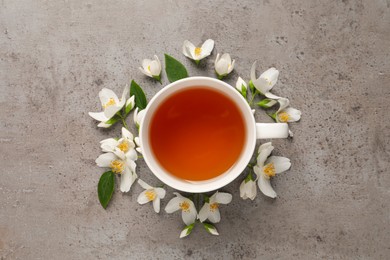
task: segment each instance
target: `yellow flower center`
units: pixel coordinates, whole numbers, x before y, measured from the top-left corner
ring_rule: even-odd
[[[200,47],[196,47],[195,50],[195,54],[196,56],[200,56],[201,54],[202,49]]]
[[[116,173],[120,174],[121,173],[124,171],[124,167],[125,165],[123,161],[119,160],[115,160],[111,162],[110,166],[113,172]]]
[[[214,203],[210,204],[210,209],[213,213],[215,211],[219,208],[219,204],[217,203]]]
[[[126,153],[129,149],[129,142],[127,140],[123,140],[117,147],[123,152]]]
[[[290,118],[289,114],[285,112],[282,112],[278,114],[279,120],[282,122],[288,122],[289,118]]]
[[[275,176],[276,172],[275,171],[274,163],[270,163],[268,164],[263,167],[263,171],[267,178],[269,179],[271,177]]]
[[[187,201],[183,201],[183,202],[179,204],[179,208],[180,207],[182,211],[188,212],[190,207],[190,205]]]
[[[110,98],[107,103],[103,105],[103,108],[107,108],[109,106],[115,105],[116,103],[114,99],[112,98]]]
[[[150,65],[147,67],[150,72],[151,70]]]
[[[149,201],[153,201],[156,197],[156,193],[155,191],[151,189],[152,190],[147,190],[145,193],[145,195]]]

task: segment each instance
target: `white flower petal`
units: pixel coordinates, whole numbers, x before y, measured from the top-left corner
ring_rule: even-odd
[[[113,152],[116,156],[122,160],[126,160],[126,156],[124,152],[119,149],[120,148],[115,147],[114,151]]]
[[[287,107],[289,108],[284,109],[284,113],[285,112],[289,115],[289,119],[288,122],[295,122],[300,120],[301,116],[301,114],[302,114],[300,110],[299,110],[291,107]]]
[[[107,124],[104,122],[100,122],[98,125],[98,127],[104,128],[108,128],[112,126],[112,124]]]
[[[148,71],[150,70],[144,70],[143,68],[139,67],[139,70],[145,75],[149,77],[153,77],[152,74]]]
[[[118,103],[119,101],[118,97],[117,96],[112,90],[107,88],[103,88],[99,93],[99,97],[102,105],[103,107],[110,99],[114,99],[115,103]]]
[[[143,59],[142,64],[142,66],[143,70],[148,71],[149,71],[149,70],[148,66],[149,67],[151,62],[153,61],[149,59]]]
[[[220,204],[229,204],[232,200],[232,195],[228,193],[221,192],[217,192],[216,195],[215,201]]]
[[[155,188],[155,191],[157,195],[160,199],[163,199],[165,197],[166,193],[165,189],[161,188]]]
[[[263,94],[267,97],[267,98],[277,100],[282,98],[280,97],[275,95],[269,92],[267,92]]]
[[[126,85],[125,84],[124,90],[123,90],[121,98],[118,104],[117,103],[117,107],[119,108],[118,112],[121,108],[122,109],[126,102],[126,96],[128,95],[129,91],[129,87]]]
[[[262,94],[269,92],[269,91],[272,87],[269,85],[267,80],[263,78],[259,78],[255,80],[254,79],[253,84],[258,91]]]
[[[172,213],[180,209],[180,205],[179,205],[183,200],[183,199],[179,197],[175,197],[171,199],[168,203],[165,208],[165,211],[168,213]]]
[[[267,81],[271,83],[270,86],[270,90],[276,83],[279,75],[279,71],[272,67],[273,68],[268,69],[268,70],[261,74],[260,78],[264,78],[268,80]]]
[[[153,189],[153,187],[148,184],[141,179],[138,179],[138,184],[143,188],[146,190],[151,189]]]
[[[263,167],[264,165],[264,163],[267,158],[271,153],[273,151],[274,147],[273,147],[271,142],[267,142],[269,143],[262,144],[259,148],[258,151],[257,164],[258,166]]]
[[[137,121],[136,123],[140,126],[142,123],[143,119],[145,115],[146,110],[144,109],[140,111],[137,116]]]
[[[130,169],[131,168],[126,167],[124,172],[121,174],[121,178],[120,189],[122,192],[128,192],[133,184],[137,177],[137,175],[133,173]]]
[[[192,43],[187,40],[185,40],[183,44],[183,54],[189,58],[194,59],[195,59],[195,47]]]
[[[260,174],[258,182],[259,188],[261,192],[265,195],[269,197],[274,198],[277,196],[276,192],[274,191],[270,183],[270,179],[266,178],[263,174]]]
[[[105,112],[89,112],[88,114],[94,119],[101,122],[105,122],[109,120],[110,119],[106,117],[104,113]]]
[[[105,154],[101,154],[95,161],[98,167],[110,167],[111,162],[117,159],[118,159],[116,155],[112,153],[103,153]]]
[[[148,203],[149,201],[149,200],[146,196],[146,191],[148,190],[144,190],[144,191],[140,193],[137,199],[137,202],[142,205]]]
[[[152,61],[150,65],[150,71],[153,76],[159,76],[161,73],[161,68],[158,62],[156,61]]]
[[[153,200],[153,207],[155,212],[158,213],[160,212],[160,199],[161,198],[157,197]]]
[[[194,204],[193,205],[192,201],[188,201],[192,203],[190,203],[190,207],[188,211],[182,211],[182,216],[183,222],[187,225],[189,225],[195,222],[197,215],[197,213]]]
[[[249,198],[247,196],[249,188],[248,189],[248,184],[247,186],[244,179],[240,185],[239,189],[240,191],[240,197],[245,200],[245,199]]]
[[[101,143],[101,148],[103,152],[112,152],[114,151],[116,146],[118,145],[118,141],[112,138],[108,138],[108,139],[103,140],[99,143]]]
[[[160,68],[160,72],[162,67],[161,64],[161,63],[157,55],[154,55],[154,58],[157,62]]]
[[[199,222],[204,222],[208,217],[209,216],[209,212],[210,204],[206,202],[202,207],[200,211],[199,210],[198,219],[201,221]]]
[[[291,167],[291,164],[290,159],[286,158],[287,157],[275,156],[271,156],[266,160],[265,164],[272,163],[274,164],[276,174],[281,173],[287,170]]]
[[[202,58],[206,57],[210,55],[214,47],[214,41],[211,39],[206,40],[202,45],[201,48],[202,49],[202,53],[201,54]]]
[[[229,67],[228,65],[228,73],[227,71],[228,74],[232,72],[231,71],[234,69],[235,61],[234,59],[230,65]]]
[[[124,127],[123,126],[121,130],[122,134],[122,137],[126,138],[132,141],[133,139],[133,134],[128,130]]]
[[[227,61],[228,64],[232,64],[232,62],[231,57],[229,53],[225,53],[221,56],[221,60],[223,60]]]
[[[210,211],[208,218],[211,223],[216,223],[220,222],[221,218],[219,209],[215,209],[214,211]]]
[[[132,160],[130,161],[135,161],[139,158],[138,157],[137,153],[134,148],[130,149],[126,154],[126,158]]]
[[[220,55],[218,52],[214,63],[215,67],[217,63],[220,59]]]
[[[279,108],[277,112],[278,113],[285,109],[285,108],[289,106],[290,102],[289,99],[285,98],[280,98],[279,100],[278,98]]]
[[[257,61],[255,61],[252,65],[250,75],[252,83],[253,83],[255,82],[257,78],[256,77],[256,71]]]
[[[112,118],[121,108],[121,107],[116,106],[112,105],[114,106],[109,106],[105,109],[104,110],[104,114],[108,119],[104,121],[108,121],[107,120]]]

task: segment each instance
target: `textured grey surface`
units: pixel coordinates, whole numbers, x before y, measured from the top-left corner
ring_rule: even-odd
[[[76,1],[2,0],[0,4],[0,147],[1,151],[0,206],[0,257],[6,259],[105,259],[109,258],[212,259],[388,259],[390,252],[390,118],[388,110],[390,99],[390,0],[298,1],[129,1]],[[234,195],[232,204],[222,207],[222,220],[217,226],[221,236],[212,237],[198,227],[188,239],[177,239],[182,226],[180,215],[154,214],[151,205],[139,206],[135,201],[141,189],[138,185],[128,194],[122,194],[117,190],[109,207],[105,212],[97,201],[96,186],[102,170],[95,166],[94,160],[100,153],[98,142],[105,137],[120,135],[119,125],[108,131],[99,129],[86,112],[99,109],[97,94],[102,87],[109,87],[119,93],[130,79],[135,79],[145,88],[149,99],[161,88],[160,84],[145,78],[137,69],[142,59],[157,54],[162,58],[164,52],[174,55],[186,65],[191,75],[213,75],[213,60],[218,52],[229,52],[236,60],[236,70],[226,81],[233,84],[239,74],[248,81],[250,66],[254,60],[259,60],[259,71],[274,65],[281,71],[280,80],[274,89],[274,93],[291,98],[293,106],[303,110],[302,122],[290,126],[295,134],[294,140],[275,140],[275,153],[292,159],[292,169],[272,180],[279,197],[273,201],[259,194],[255,201],[241,201],[238,191],[240,179],[225,188]],[[216,46],[212,56],[198,68],[181,54],[181,44],[186,38],[197,44],[208,38],[215,39]],[[139,174],[152,184],[159,184],[140,160]],[[259,121],[270,121],[260,109],[256,116]],[[163,207],[172,195],[170,190]]]

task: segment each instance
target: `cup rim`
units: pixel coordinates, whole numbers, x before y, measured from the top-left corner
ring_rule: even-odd
[[[167,185],[177,190],[193,193],[209,192],[218,189],[227,185],[237,178],[245,169],[253,154],[256,142],[256,123],[250,107],[247,102],[238,91],[226,82],[210,77],[196,76],[182,79],[171,83],[164,87],[153,96],[145,110],[145,114],[140,125],[139,134],[140,144],[143,154],[143,158],[151,171],[158,179]],[[215,89],[228,95],[231,99],[239,108],[242,114],[246,127],[246,140],[242,153],[233,166],[227,171],[218,176],[208,180],[202,181],[193,181],[180,179],[167,172],[157,161],[154,157],[149,142],[149,126],[153,113],[158,107],[162,101],[178,91],[196,86],[203,86]],[[151,115],[149,111],[153,111]]]

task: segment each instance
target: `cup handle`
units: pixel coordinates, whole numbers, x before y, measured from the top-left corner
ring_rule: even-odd
[[[289,135],[289,131],[288,124],[286,123],[256,123],[256,133],[257,139],[261,139],[280,138],[287,138]]]

